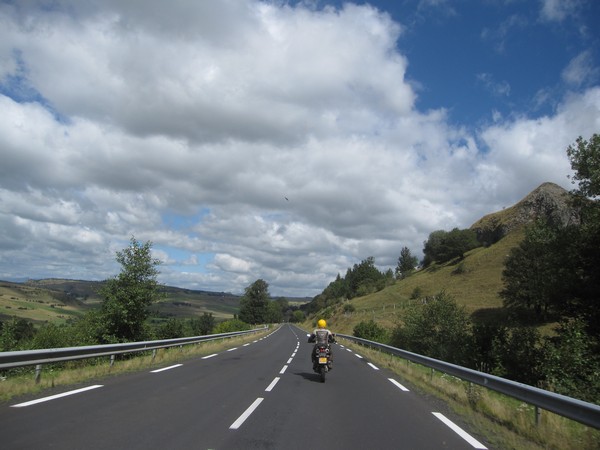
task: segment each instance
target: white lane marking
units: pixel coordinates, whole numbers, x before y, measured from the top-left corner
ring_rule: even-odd
[[[360,359],[364,359],[363,358],[361,355],[357,354],[355,354],[356,357]]]
[[[288,359],[287,364],[290,364],[292,362],[293,358],[289,358],[291,359]]]
[[[432,414],[435,416],[450,428],[462,438],[465,440],[476,449],[487,450],[487,447],[486,447],[466,432],[443,415],[444,414],[433,412]]]
[[[165,368],[157,369],[150,372],[152,373],[157,373],[168,370],[176,368],[181,366],[184,364],[177,364],[167,367],[163,367]]]
[[[83,388],[58,394],[51,396],[18,404],[12,405],[12,407],[25,407],[44,402],[56,399],[63,397],[72,395],[98,388],[103,387],[103,385],[94,385]]]
[[[208,355],[201,358],[202,359],[208,359],[216,356],[219,354],[210,354],[212,355]]]
[[[347,351],[352,353],[352,350],[348,348],[346,348],[346,352]]]
[[[275,377],[273,381],[270,384],[265,390],[266,392],[270,392],[274,387],[280,379],[280,377]]]
[[[288,367],[287,365],[284,365],[280,372],[279,372],[280,374],[284,374]]]
[[[237,346],[236,348],[232,348],[227,350],[227,352],[229,352],[237,350]]]
[[[252,404],[246,410],[229,428],[232,429],[238,429],[260,404],[264,399],[259,397]]]
[[[248,343],[246,344],[242,345],[245,347],[250,345],[250,343]]]
[[[345,348],[345,346],[340,344],[340,346],[339,344],[340,348],[343,348],[341,349]]]
[[[253,343],[257,343],[258,341],[259,340],[254,340]],[[248,343],[248,345],[249,345],[249,344]]]
[[[399,388],[403,391],[407,392],[410,390],[395,380],[391,378],[388,378],[388,380]]]
[[[293,358],[297,353],[298,352],[293,352],[291,356]]]
[[[368,363],[369,367],[370,365],[374,370],[378,370],[380,369],[373,364],[372,363]]]

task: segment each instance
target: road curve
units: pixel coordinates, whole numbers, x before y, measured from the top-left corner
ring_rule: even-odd
[[[15,401],[0,405],[0,447],[7,450],[48,448],[73,449],[414,449],[470,449],[487,447],[483,439],[465,432],[449,414],[442,414],[424,398],[408,390],[397,376],[380,369],[358,354],[340,345],[334,345],[334,368],[324,384],[312,370],[310,360],[311,344],[306,343],[306,334],[296,326],[284,325],[264,338],[214,354],[155,370],[111,377],[96,383],[42,395],[32,401]]]

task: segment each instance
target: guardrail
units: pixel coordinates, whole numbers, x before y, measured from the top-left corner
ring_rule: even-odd
[[[580,400],[495,376],[403,350],[383,344],[352,336],[340,334],[336,334],[336,336],[367,346],[378,349],[384,352],[439,371],[504,394],[540,408],[544,409],[595,428],[600,429],[600,406]]]
[[[209,335],[161,340],[101,345],[32,350],[0,352],[0,370],[5,369],[36,365],[36,382],[39,382],[40,373],[42,364],[46,364],[74,360],[85,359],[106,356],[110,356],[112,365],[115,355],[120,354],[141,352],[151,350],[155,352],[158,349],[199,343],[212,340],[228,338],[251,333],[255,333],[267,329],[267,326],[258,329]]]

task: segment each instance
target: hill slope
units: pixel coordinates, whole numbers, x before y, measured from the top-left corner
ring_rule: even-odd
[[[372,319],[390,329],[400,320],[407,307],[426,301],[427,296],[435,295],[443,290],[452,296],[459,305],[463,305],[474,320],[479,322],[493,321],[505,314],[499,292],[503,289],[502,274],[505,260],[511,249],[523,239],[525,226],[540,218],[546,218],[555,223],[578,223],[578,213],[569,204],[567,191],[552,183],[544,183],[512,207],[487,215],[473,224],[471,228],[477,232],[481,242],[486,242],[491,245],[475,249],[467,253],[462,261],[452,261],[439,265],[435,264],[412,275],[378,292],[362,297],[355,298],[348,302],[354,307],[354,312],[344,312],[344,304],[338,306],[333,310],[325,310],[319,315],[327,318],[331,329],[341,333],[350,334],[359,322]]]

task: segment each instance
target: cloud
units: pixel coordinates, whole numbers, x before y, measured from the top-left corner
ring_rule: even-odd
[[[504,80],[499,82],[494,80],[493,74],[487,73],[480,73],[476,75],[477,81],[483,85],[492,95],[497,96],[510,96],[510,84]]]
[[[396,47],[404,28],[373,7],[350,5],[322,9],[249,1],[144,3],[144,7],[128,2],[65,2],[51,10],[37,8],[34,3],[2,4],[0,16],[4,39],[0,44],[1,80],[15,79],[36,94],[25,99],[14,84],[3,82],[0,94],[0,278],[56,276],[99,280],[115,274],[114,252],[126,246],[130,236],[154,242],[155,255],[162,260],[161,281],[178,286],[239,293],[257,278],[266,279],[275,295],[315,295],[345,269],[371,255],[382,268],[394,267],[403,245],[418,255],[430,231],[468,226],[483,215],[515,202],[542,182],[553,181],[568,187],[565,148],[580,134],[587,137],[598,128],[600,97],[594,86],[560,100],[556,113],[549,117],[501,119],[478,130],[450,122],[444,109],[421,112],[414,107],[417,95],[405,77],[408,60]],[[510,86],[482,72],[480,82],[498,95],[509,95]]]
[[[541,0],[541,9],[540,14],[542,19],[548,21],[555,21],[560,22],[571,16],[575,16],[579,11],[582,5],[582,0]]]
[[[579,87],[596,82],[600,73],[600,69],[594,66],[591,50],[587,50],[582,52],[572,59],[562,73],[563,80],[570,86]]]

